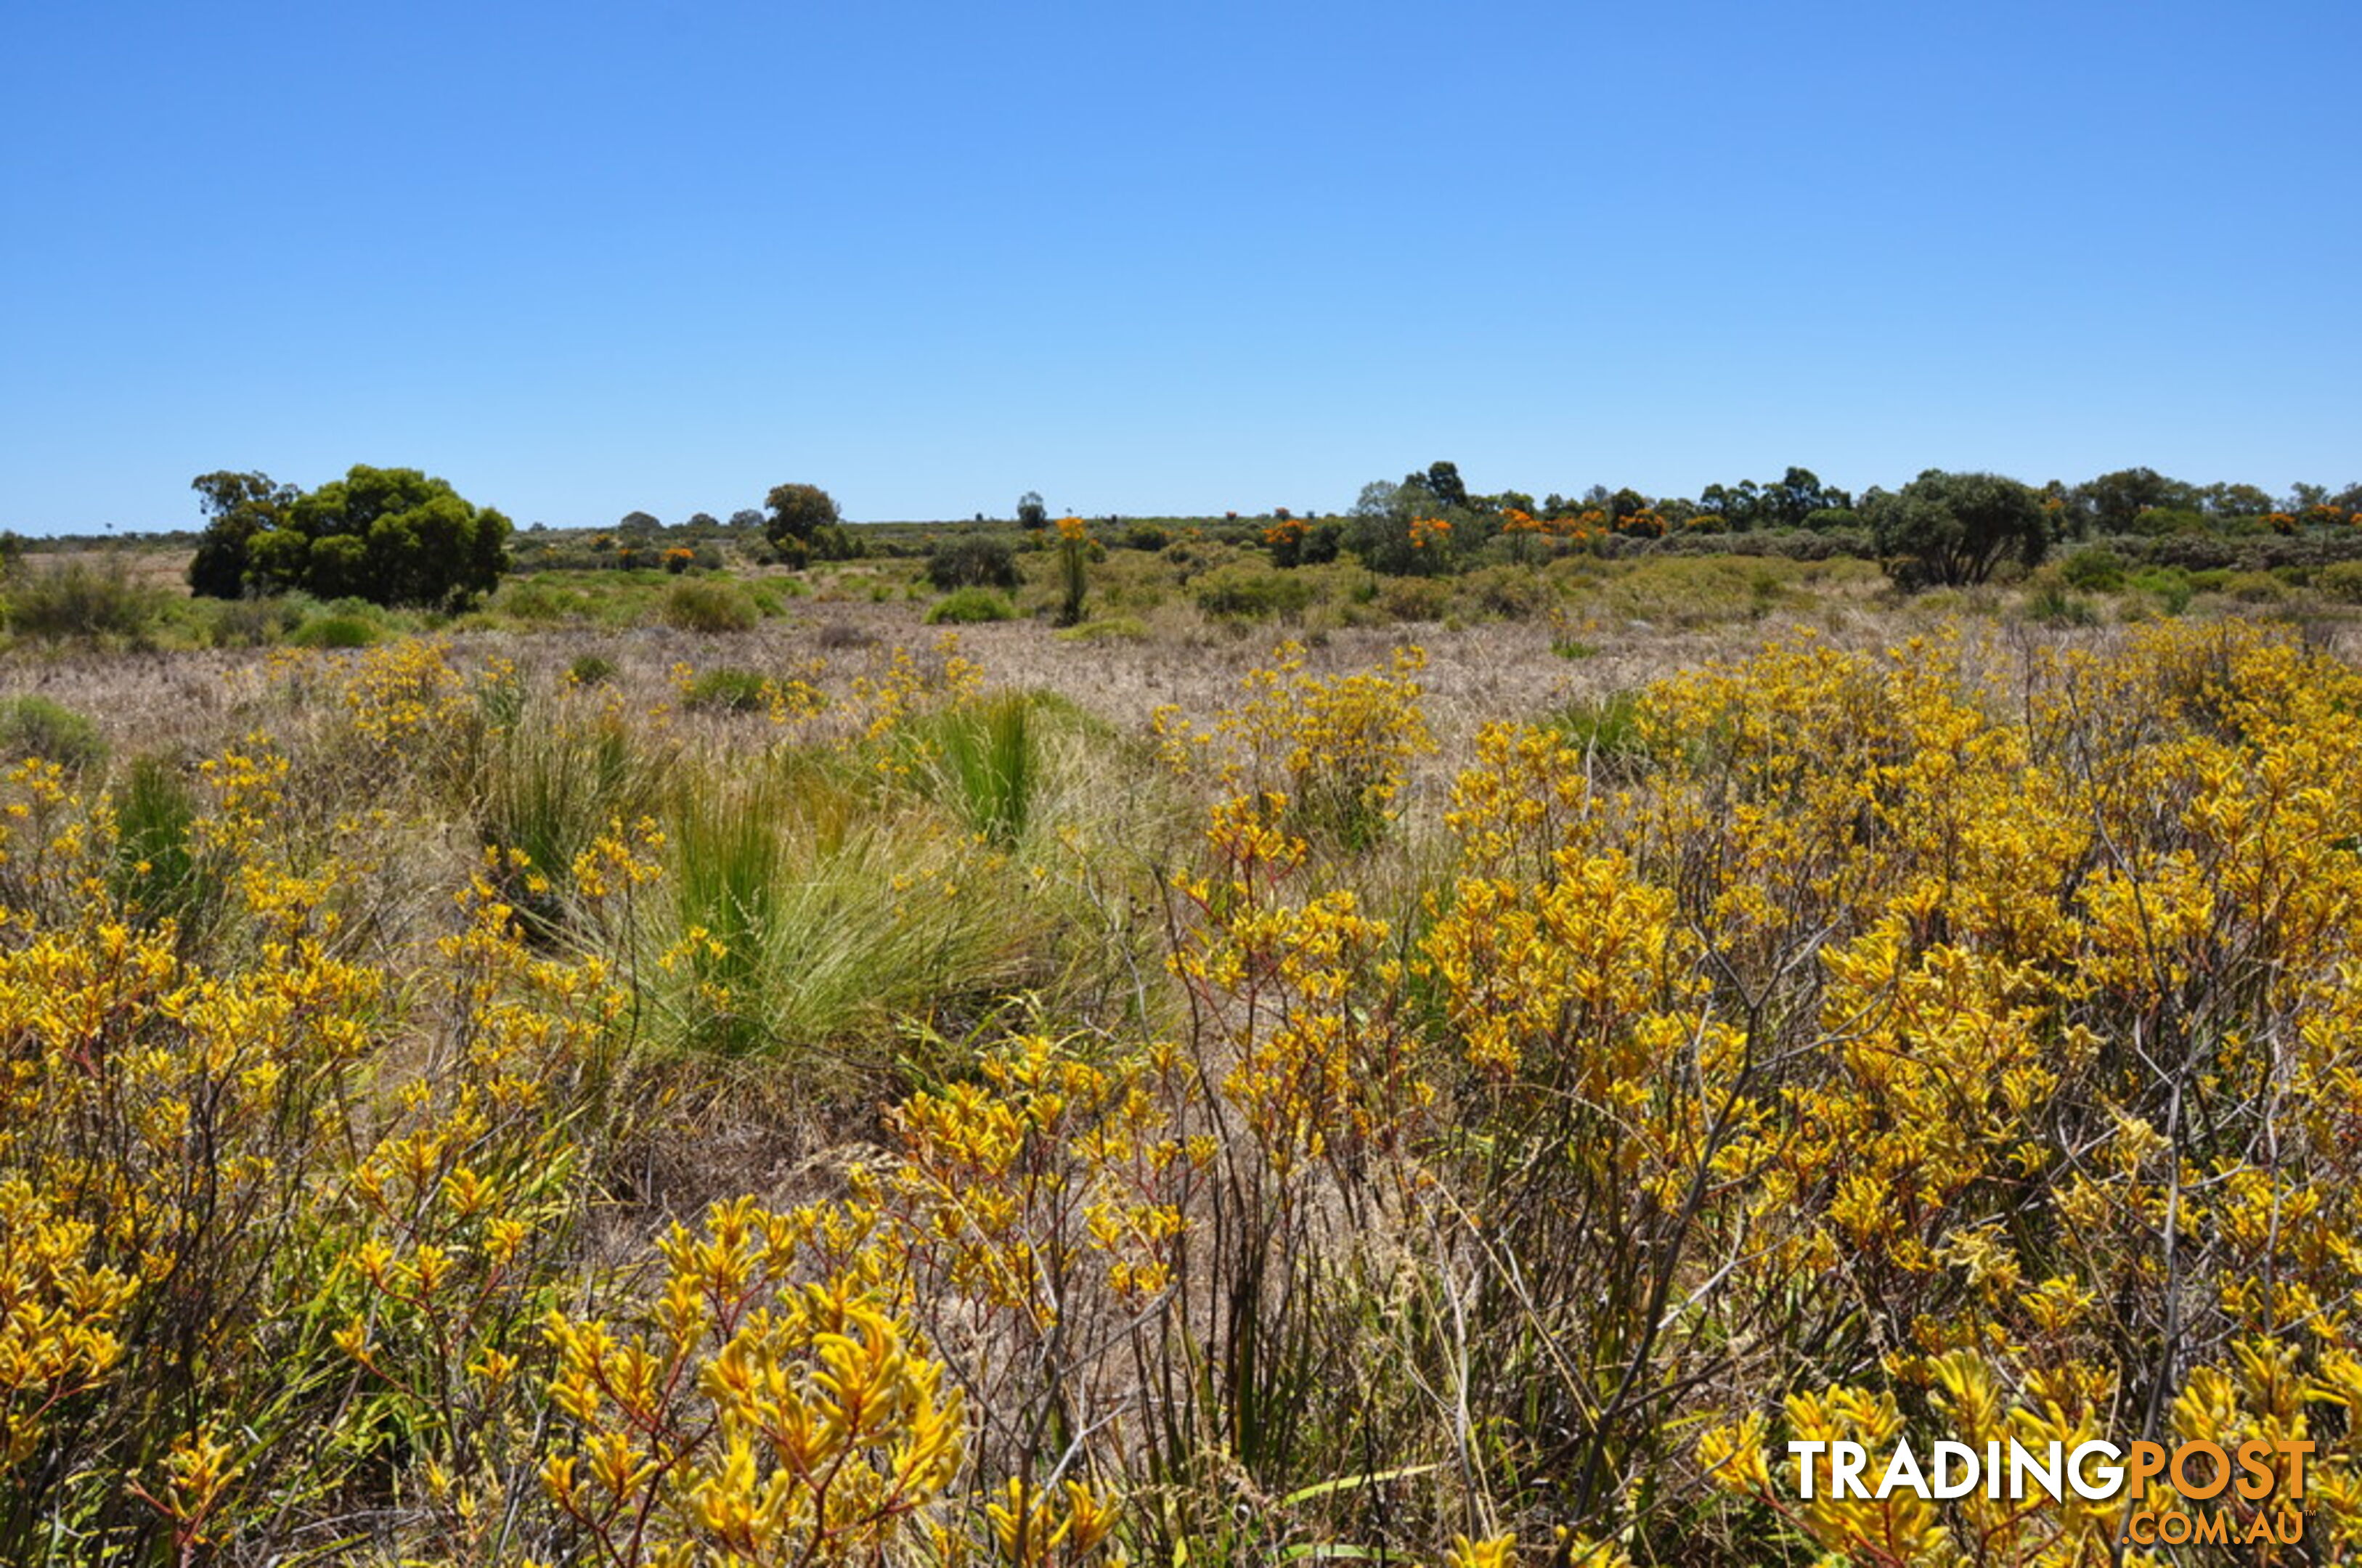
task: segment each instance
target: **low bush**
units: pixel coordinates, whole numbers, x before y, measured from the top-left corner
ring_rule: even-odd
[[[0,701],[0,757],[13,762],[37,756],[74,772],[92,770],[104,762],[107,749],[94,722],[86,716],[50,699],[30,694]]]
[[[367,616],[354,613],[333,613],[304,620],[287,639],[295,646],[315,649],[350,649],[370,646],[380,639],[380,627]]]
[[[1647,750],[1641,720],[1641,701],[1639,693],[1626,689],[1575,701],[1547,718],[1541,727],[1582,757],[1601,777],[1626,778],[1638,776],[1645,765]]]
[[[2115,552],[2103,547],[2093,546],[2076,550],[2060,563],[2059,575],[2067,586],[2085,591],[2113,591],[2122,587],[2126,578],[2126,563]]]
[[[755,601],[734,581],[708,579],[683,579],[674,583],[666,595],[661,612],[665,624],[679,630],[712,634],[740,633],[753,629],[761,617]]]
[[[2165,613],[2178,615],[2187,608],[2197,591],[2191,573],[2179,566],[2148,567],[2127,579],[2131,588],[2156,597]]]
[[[192,785],[168,759],[150,756],[136,758],[114,798],[117,839],[111,885],[116,897],[138,924],[150,926],[168,918],[177,923],[185,937],[203,925],[221,905],[227,886],[216,867],[199,856],[194,834],[200,805]]]
[[[2314,576],[2313,586],[2323,597],[2341,603],[2362,604],[2362,560],[2334,563],[2320,569]]]
[[[1199,580],[1196,593],[1198,605],[1206,614],[1224,619],[1296,621],[1311,603],[1315,593],[1311,583],[1297,575],[1233,564],[1220,568]]]
[[[970,586],[955,590],[929,609],[924,618],[926,624],[962,624],[1009,621],[1017,618],[1017,609],[1006,595],[986,588]]]
[[[2027,619],[2040,624],[2065,627],[2084,627],[2099,624],[2100,617],[2096,608],[2087,597],[2069,591],[2058,581],[2040,583],[2027,600],[2025,613]]]
[[[302,602],[283,597],[209,602],[215,605],[205,638],[215,647],[230,648],[262,646],[282,640],[301,625],[304,614]]]
[[[1524,620],[1546,612],[1555,598],[1549,580],[1532,569],[1513,565],[1489,567],[1469,574],[1464,582],[1465,592],[1482,613],[1508,620]]]
[[[135,642],[145,637],[164,605],[164,591],[133,578],[125,557],[108,556],[96,562],[77,558],[29,569],[11,580],[7,594],[8,623],[14,632],[47,642],[114,638]]]
[[[769,706],[771,684],[763,675],[748,670],[721,667],[702,671],[694,677],[682,697],[682,707],[694,711],[756,712]]]
[[[939,542],[927,555],[925,578],[940,591],[948,593],[963,588],[992,588],[1013,591],[1021,581],[1013,549],[1006,541],[990,536],[965,536]]]
[[[1377,596],[1378,606],[1391,618],[1404,622],[1433,622],[1442,620],[1449,611],[1452,596],[1450,584],[1442,580],[1403,576],[1387,581]]]
[[[2268,572],[2251,571],[2232,574],[2222,587],[2222,591],[2237,602],[2251,605],[2273,605],[2286,602],[2291,595],[2288,585]]]
[[[1790,600],[1786,584],[1797,569],[1771,558],[1694,557],[1657,555],[1617,565],[1595,591],[1615,617],[1659,625],[1696,627],[1761,619]]]

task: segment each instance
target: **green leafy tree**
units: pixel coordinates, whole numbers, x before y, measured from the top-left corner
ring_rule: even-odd
[[[1045,527],[1048,522],[1048,510],[1040,492],[1029,491],[1020,499],[1017,507],[1017,519],[1021,525],[1030,530],[1036,530]]]
[[[2105,532],[2129,532],[2141,513],[2147,510],[2195,511],[2199,503],[2199,492],[2189,484],[2168,478],[2147,467],[2138,467],[2101,475],[2078,487],[2073,495],[2081,516]]]
[[[2051,541],[2050,523],[2037,492],[2017,480],[1988,473],[1927,469],[1895,494],[1873,489],[1860,506],[1890,578],[1909,591],[1939,584],[1954,586],[1984,582],[1999,561],[2014,555],[2029,566],[2040,562]]]
[[[200,597],[236,599],[248,591],[245,577],[248,544],[256,534],[279,525],[301,492],[297,487],[275,483],[265,473],[222,470],[195,477],[191,485],[201,496],[201,505],[210,520],[199,542],[188,573],[192,592]]]
[[[300,589],[325,597],[361,597],[384,604],[447,605],[492,590],[505,568],[512,525],[502,513],[468,502],[445,480],[414,469],[379,469],[358,464],[342,479],[307,494],[271,484],[261,475],[207,475],[194,482],[214,513],[191,569],[193,591],[218,598]]]
[[[2275,510],[2274,499],[2258,486],[2226,481],[2206,486],[2201,495],[2204,508],[2210,515],[2221,519],[2261,516]]]
[[[1762,507],[1770,525],[1793,528],[1807,525],[1807,522],[1816,513],[1849,511],[1853,498],[1845,491],[1824,484],[1811,469],[1791,466],[1779,481],[1762,487]]]
[[[1436,508],[1423,475],[1413,474],[1399,485],[1378,480],[1364,486],[1347,515],[1342,542],[1373,571],[1389,575],[1405,575],[1418,570],[1419,555],[1412,548],[1410,525],[1414,516],[1431,513]]]
[[[776,486],[767,494],[765,533],[774,550],[784,559],[798,567],[811,559],[844,559],[859,553],[856,544],[843,525],[837,503],[825,491],[810,484],[791,483]]]

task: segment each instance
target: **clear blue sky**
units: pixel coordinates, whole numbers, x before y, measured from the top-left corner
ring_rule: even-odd
[[[1087,514],[1343,509],[1363,483],[1449,458],[1474,490],[1579,491],[1594,481],[1672,494],[1802,465],[1857,491],[1934,466],[2071,480],[2140,463],[2196,482],[2362,480],[2361,6],[2350,0],[1781,3],[1087,5],[40,4],[13,0],[0,29],[0,525],[30,532],[194,525],[193,474],[251,468],[310,488],[357,462],[424,468],[526,525],[733,512],[785,480],[821,483],[858,521],[1010,513],[1023,490]]]

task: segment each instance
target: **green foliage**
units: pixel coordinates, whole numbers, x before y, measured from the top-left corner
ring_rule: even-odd
[[[2346,604],[2362,604],[2362,561],[2342,561],[2324,567],[2314,577],[2313,587],[2326,598]]]
[[[1442,565],[1440,554],[1414,547],[1411,514],[1390,504],[1356,510],[1342,527],[1342,546],[1356,555],[1369,570],[1386,575],[1400,575],[1436,570]]]
[[[612,714],[589,715],[564,709],[542,722],[512,723],[492,732],[467,798],[482,844],[525,856],[522,868],[504,856],[499,862],[504,894],[533,931],[545,935],[559,930],[569,917],[574,866],[613,823],[635,822],[658,806],[663,761],[635,746],[629,728]]]
[[[1021,580],[1013,551],[1005,540],[986,536],[964,535],[939,541],[928,553],[925,568],[926,580],[940,591],[949,592],[964,587],[983,587],[1014,591]]]
[[[1032,819],[1042,774],[1041,738],[1034,717],[1040,699],[1021,692],[951,709],[911,733],[914,750],[926,758],[937,798],[951,805],[972,830],[1004,849],[1015,848]]]
[[[1199,580],[1196,596],[1199,610],[1212,617],[1244,621],[1275,619],[1291,623],[1300,618],[1314,598],[1313,585],[1301,577],[1284,571],[1259,570],[1241,563],[1220,568]]]
[[[2089,599],[2068,591],[2057,581],[2048,581],[2037,586],[2026,602],[2025,613],[2028,619],[2041,624],[2063,627],[2086,627],[2098,624],[2101,619],[2096,608]]]
[[[255,647],[281,641],[301,625],[304,613],[302,601],[282,597],[215,601],[206,637],[213,646],[223,648]]]
[[[2234,600],[2244,604],[2262,606],[2281,604],[2291,597],[2289,586],[2269,572],[2254,571],[2233,574],[2222,586],[2222,591]]]
[[[185,933],[204,923],[219,907],[226,889],[224,880],[197,856],[191,834],[199,815],[197,795],[181,771],[164,757],[145,756],[136,758],[113,800],[118,833],[111,890],[135,921],[147,926],[170,918]]]
[[[188,573],[193,593],[205,598],[236,599],[244,593],[247,546],[255,534],[278,526],[301,492],[295,486],[277,484],[260,471],[240,473],[224,470],[199,476],[191,484],[202,495],[202,507],[211,521],[201,538]]]
[[[2187,609],[2197,590],[2191,572],[2179,565],[2147,568],[2129,578],[2130,587],[2157,598],[2162,610],[2169,614],[2178,615]]]
[[[602,656],[587,654],[577,657],[568,666],[568,679],[575,684],[586,686],[601,685],[612,680],[618,668],[613,660]]]
[[[1045,527],[1048,522],[1048,509],[1039,492],[1029,491],[1021,499],[1017,507],[1017,520],[1021,526],[1029,530],[1037,530]]]
[[[1055,624],[1065,628],[1081,623],[1087,591],[1087,562],[1095,545],[1082,532],[1079,525],[1070,523],[1061,523],[1061,537],[1056,547],[1056,573],[1060,597]]]
[[[511,524],[504,514],[464,501],[447,481],[414,469],[380,469],[356,464],[344,478],[306,495],[270,482],[264,475],[214,474],[194,480],[212,516],[191,571],[192,591],[214,598],[301,590],[325,599],[358,597],[383,605],[453,606],[494,589],[506,567]]]
[[[8,620],[12,631],[47,642],[114,638],[132,643],[145,638],[163,607],[163,591],[132,578],[126,558],[112,554],[95,562],[79,558],[22,573],[11,580],[8,594]]]
[[[2191,486],[2169,479],[2144,466],[2101,475],[2076,488],[2071,496],[2078,513],[2103,532],[2132,532],[2144,512],[2194,512],[2198,497]]]
[[[681,580],[668,590],[661,612],[665,624],[677,629],[702,633],[739,633],[753,629],[761,618],[756,604],[737,583],[723,580]]]
[[[1450,611],[1452,597],[1450,586],[1441,580],[1418,578],[1401,578],[1386,583],[1376,597],[1379,607],[1393,620],[1417,623],[1441,621]]]
[[[351,613],[334,613],[304,621],[287,639],[295,646],[320,649],[349,649],[370,646],[380,639],[380,626],[367,616]]]
[[[767,679],[756,672],[719,666],[697,674],[683,695],[682,706],[693,711],[757,712],[768,707],[771,688]]]
[[[683,793],[673,822],[674,860],[668,921],[651,936],[680,957],[655,998],[658,1035],[694,1054],[778,1061],[823,1095],[867,1093],[889,1066],[886,1020],[997,994],[1027,973],[1044,928],[1014,888],[999,881],[998,856],[933,816],[886,812],[822,768],[805,767],[734,785],[712,779]]]
[[[811,484],[792,483],[775,486],[767,495],[764,534],[781,558],[799,568],[814,559],[826,560],[849,558],[862,553],[859,544],[843,525],[837,503],[825,491]]]
[[[924,617],[926,624],[964,624],[1010,621],[1017,617],[1016,607],[1006,595],[983,587],[963,587],[953,591],[928,610]]]
[[[1647,756],[1640,692],[1629,690],[1618,690],[1573,702],[1546,718],[1541,727],[1562,739],[1564,745],[1581,756],[1595,777],[1623,778],[1636,778],[1645,766]]]
[[[1481,612],[1507,620],[1524,620],[1544,613],[1555,598],[1549,581],[1531,569],[1512,565],[1488,567],[1467,575],[1464,591]]]
[[[2041,560],[2050,543],[2050,521],[2035,491],[2016,480],[1988,473],[1953,473],[1928,469],[1896,494],[1873,491],[1862,505],[1890,578],[1907,591],[1933,585],[1958,586],[1984,582],[2001,559],[2014,558],[2031,567]]]
[[[92,719],[49,698],[31,694],[0,700],[0,756],[14,762],[35,756],[57,764],[71,772],[87,772],[104,763],[107,748]]]
[[[2217,532],[2205,515],[2194,510],[2183,508],[2158,507],[2143,510],[2126,522],[2124,531],[2138,536],[2158,538],[2179,536],[2209,536]],[[2231,529],[2223,532],[2236,532],[2244,530]]]
[[[2124,586],[2127,567],[2122,558],[2104,547],[2092,546],[2075,551],[2060,564],[2060,576],[2069,586],[2087,591],[2111,591]]]

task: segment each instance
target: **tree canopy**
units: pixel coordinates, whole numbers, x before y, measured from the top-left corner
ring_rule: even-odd
[[[2038,563],[2051,542],[2051,520],[2036,491],[2017,480],[1989,473],[1927,469],[1896,493],[1873,490],[1861,506],[1889,575],[1906,590],[1938,584],[1954,586],[1983,582],[1999,561],[2013,553],[2029,566]]]
[[[385,604],[442,605],[491,591],[507,564],[506,547],[513,525],[502,513],[468,502],[447,481],[414,469],[380,469],[358,464],[343,478],[307,494],[257,473],[215,472],[193,480],[212,517],[189,571],[193,591],[223,598],[299,590],[325,598],[357,597]]]
[[[766,498],[767,514],[764,526],[767,537],[780,558],[798,567],[811,559],[844,559],[857,554],[860,547],[844,528],[837,504],[825,490],[807,483],[788,483],[773,487]]]

